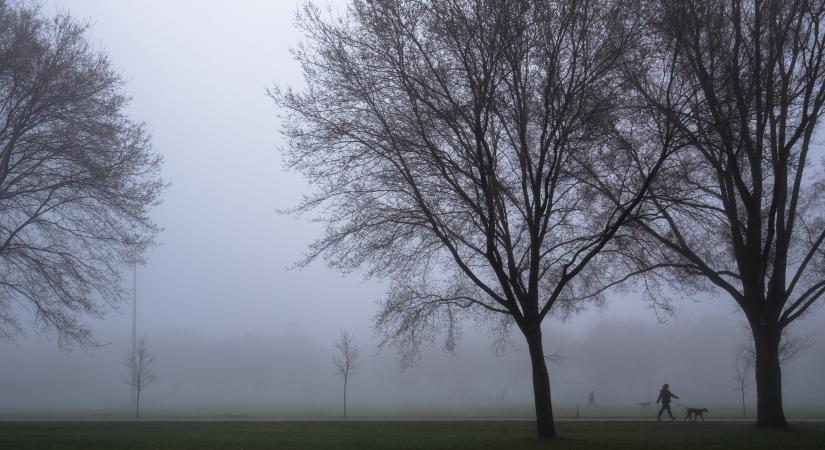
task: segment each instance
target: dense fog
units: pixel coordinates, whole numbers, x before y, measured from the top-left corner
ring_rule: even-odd
[[[577,404],[582,416],[639,416],[655,414],[653,407],[642,408],[637,403],[654,400],[661,384],[667,382],[680,398],[675,405],[710,407],[716,416],[739,416],[741,409],[733,364],[737,343],[746,341],[743,327],[734,311],[710,304],[681,302],[681,310],[693,310],[661,323],[640,304],[626,304],[631,300],[617,299],[614,306],[585,313],[564,323],[550,321],[544,330],[547,347],[558,351],[563,358],[550,365],[555,411],[562,416],[574,416]],[[341,414],[342,384],[332,365],[334,330],[316,331],[292,329],[263,334],[209,335],[205,333],[161,332],[147,337],[160,381],[146,389],[143,402],[145,417],[335,417]],[[412,417],[530,417],[532,404],[529,358],[519,336],[513,336],[504,351],[495,351],[491,335],[465,331],[454,354],[445,353],[436,346],[423,353],[415,366],[401,371],[394,348],[379,349],[368,328],[352,330],[363,355],[363,367],[351,378],[348,413],[355,417]],[[0,382],[0,414],[4,417],[124,417],[131,412],[130,392],[123,379],[130,342],[129,333],[114,332],[101,336],[110,342],[100,348],[61,352],[51,340],[32,339],[2,346],[4,369]],[[790,418],[822,414],[825,394],[818,386],[825,366],[822,340],[814,339],[814,344],[784,368],[786,410]],[[801,323],[796,332],[816,337],[824,322],[820,313]],[[755,409],[755,392],[751,387],[745,392],[749,416]],[[593,389],[597,407],[589,407],[586,400]]]
[[[532,417],[530,362],[520,336],[515,333],[502,351],[494,346],[494,334],[467,322],[454,355],[441,351],[439,342],[425,350],[414,366],[401,371],[395,349],[380,346],[370,327],[385,285],[356,273],[344,277],[318,262],[303,270],[288,270],[321,231],[310,219],[277,214],[277,210],[294,206],[307,187],[296,175],[283,172],[276,110],[264,90],[275,83],[300,84],[300,73],[288,50],[299,40],[291,25],[297,2],[118,1],[58,0],[43,2],[45,12],[65,11],[89,20],[91,41],[106,50],[128,81],[126,91],[134,97],[131,114],[151,129],[154,149],[165,157],[164,178],[172,183],[153,218],[166,230],[137,273],[138,335],[146,337],[159,381],[146,388],[142,402],[145,417],[335,417],[340,415],[342,384],[332,365],[333,342],[341,329],[350,329],[362,350],[363,366],[351,379],[348,408],[351,416]],[[747,342],[743,316],[722,293],[696,300],[675,298],[676,316],[659,316],[632,292],[612,294],[605,307],[544,324],[547,351],[558,349],[563,358],[549,365],[554,407],[561,416],[573,416],[578,405],[582,416],[656,414],[653,406],[645,408],[638,403],[655,400],[660,385],[668,382],[682,405],[711,408],[709,416],[741,414],[733,364],[738,344]],[[36,417],[128,417],[132,408],[129,389],[123,380],[131,339],[132,305],[124,304],[104,318],[90,319],[100,347],[60,349],[52,336],[38,334],[25,311],[20,317],[29,323],[26,337],[0,342],[0,416],[7,418]],[[799,336],[809,337],[813,345],[784,367],[786,413],[790,418],[825,413],[825,391],[820,386],[825,367],[824,313],[818,309],[792,329]],[[749,416],[754,413],[755,391],[751,387],[746,393]],[[597,408],[586,405],[592,389]]]

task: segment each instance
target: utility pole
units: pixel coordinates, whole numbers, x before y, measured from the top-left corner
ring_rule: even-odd
[[[137,263],[133,263],[133,300],[132,335],[132,355],[136,350],[136,325],[137,321],[136,317],[137,313]]]
[[[134,358],[136,354],[136,344],[137,306],[137,263],[136,260],[133,264],[133,309],[131,341],[131,349],[130,358]],[[135,389],[132,389],[131,396],[132,403],[133,401],[134,403],[136,394]]]

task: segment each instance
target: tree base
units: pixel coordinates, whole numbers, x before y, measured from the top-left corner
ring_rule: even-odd
[[[538,439],[545,440],[553,440],[557,438],[555,431],[546,434],[542,434],[540,431],[537,435]]]
[[[790,424],[783,418],[779,419],[763,420],[757,420],[754,427],[761,429],[786,429],[790,428]]]

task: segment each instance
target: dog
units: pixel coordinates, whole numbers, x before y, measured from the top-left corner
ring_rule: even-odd
[[[684,420],[689,420],[694,421],[698,418],[701,418],[704,423],[704,418],[703,413],[708,412],[708,408],[686,408],[686,415]]]

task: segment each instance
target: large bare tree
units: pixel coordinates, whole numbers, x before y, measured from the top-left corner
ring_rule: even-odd
[[[89,328],[81,322],[84,315],[98,316],[123,298],[121,272],[125,263],[138,260],[159,231],[147,215],[150,207],[158,202],[163,185],[159,178],[160,158],[152,152],[144,126],[129,119],[125,111],[129,100],[122,92],[123,82],[105,55],[91,48],[86,38],[86,26],[63,14],[49,19],[25,3],[0,0],[0,335],[10,339],[22,332],[21,316],[31,315],[44,330],[56,331],[60,343],[89,342],[92,338]]]
[[[333,357],[333,363],[338,373],[343,378],[343,417],[346,417],[347,411],[347,395],[348,381],[353,374],[361,368],[362,364],[360,350],[353,340],[352,334],[347,330],[342,330],[339,337],[335,343],[336,353]]]
[[[615,75],[625,47],[632,44],[632,23],[614,1],[389,0],[385,1],[352,1],[343,16],[327,15],[308,3],[298,21],[305,38],[295,54],[304,68],[306,87],[300,91],[275,89],[271,94],[285,113],[288,165],[306,176],[317,188],[295,211],[322,211],[319,220],[327,224],[325,236],[313,245],[305,263],[323,255],[329,264],[345,271],[364,266],[372,274],[392,279],[389,291],[376,318],[376,329],[401,350],[402,364],[411,362],[420,346],[443,334],[447,348],[454,346],[461,320],[471,318],[506,331],[515,327],[524,335],[530,354],[538,436],[555,437],[548,371],[543,351],[542,326],[550,312],[567,313],[582,307],[585,300],[600,300],[603,289],[622,280],[634,267],[621,263],[623,243],[617,232],[638,206],[667,146],[632,137],[638,122],[622,112],[624,88]]]
[[[663,169],[648,201],[642,226],[648,238],[637,252],[686,286],[718,289],[730,296],[743,311],[753,335],[758,406],[756,426],[764,427],[787,427],[782,405],[781,351],[783,331],[807,312],[825,294],[825,180],[814,166],[814,139],[825,99],[825,2],[806,0],[731,1],[675,1],[642,2],[649,32],[645,44],[626,63],[628,78],[654,120],[661,122],[682,148]]]

